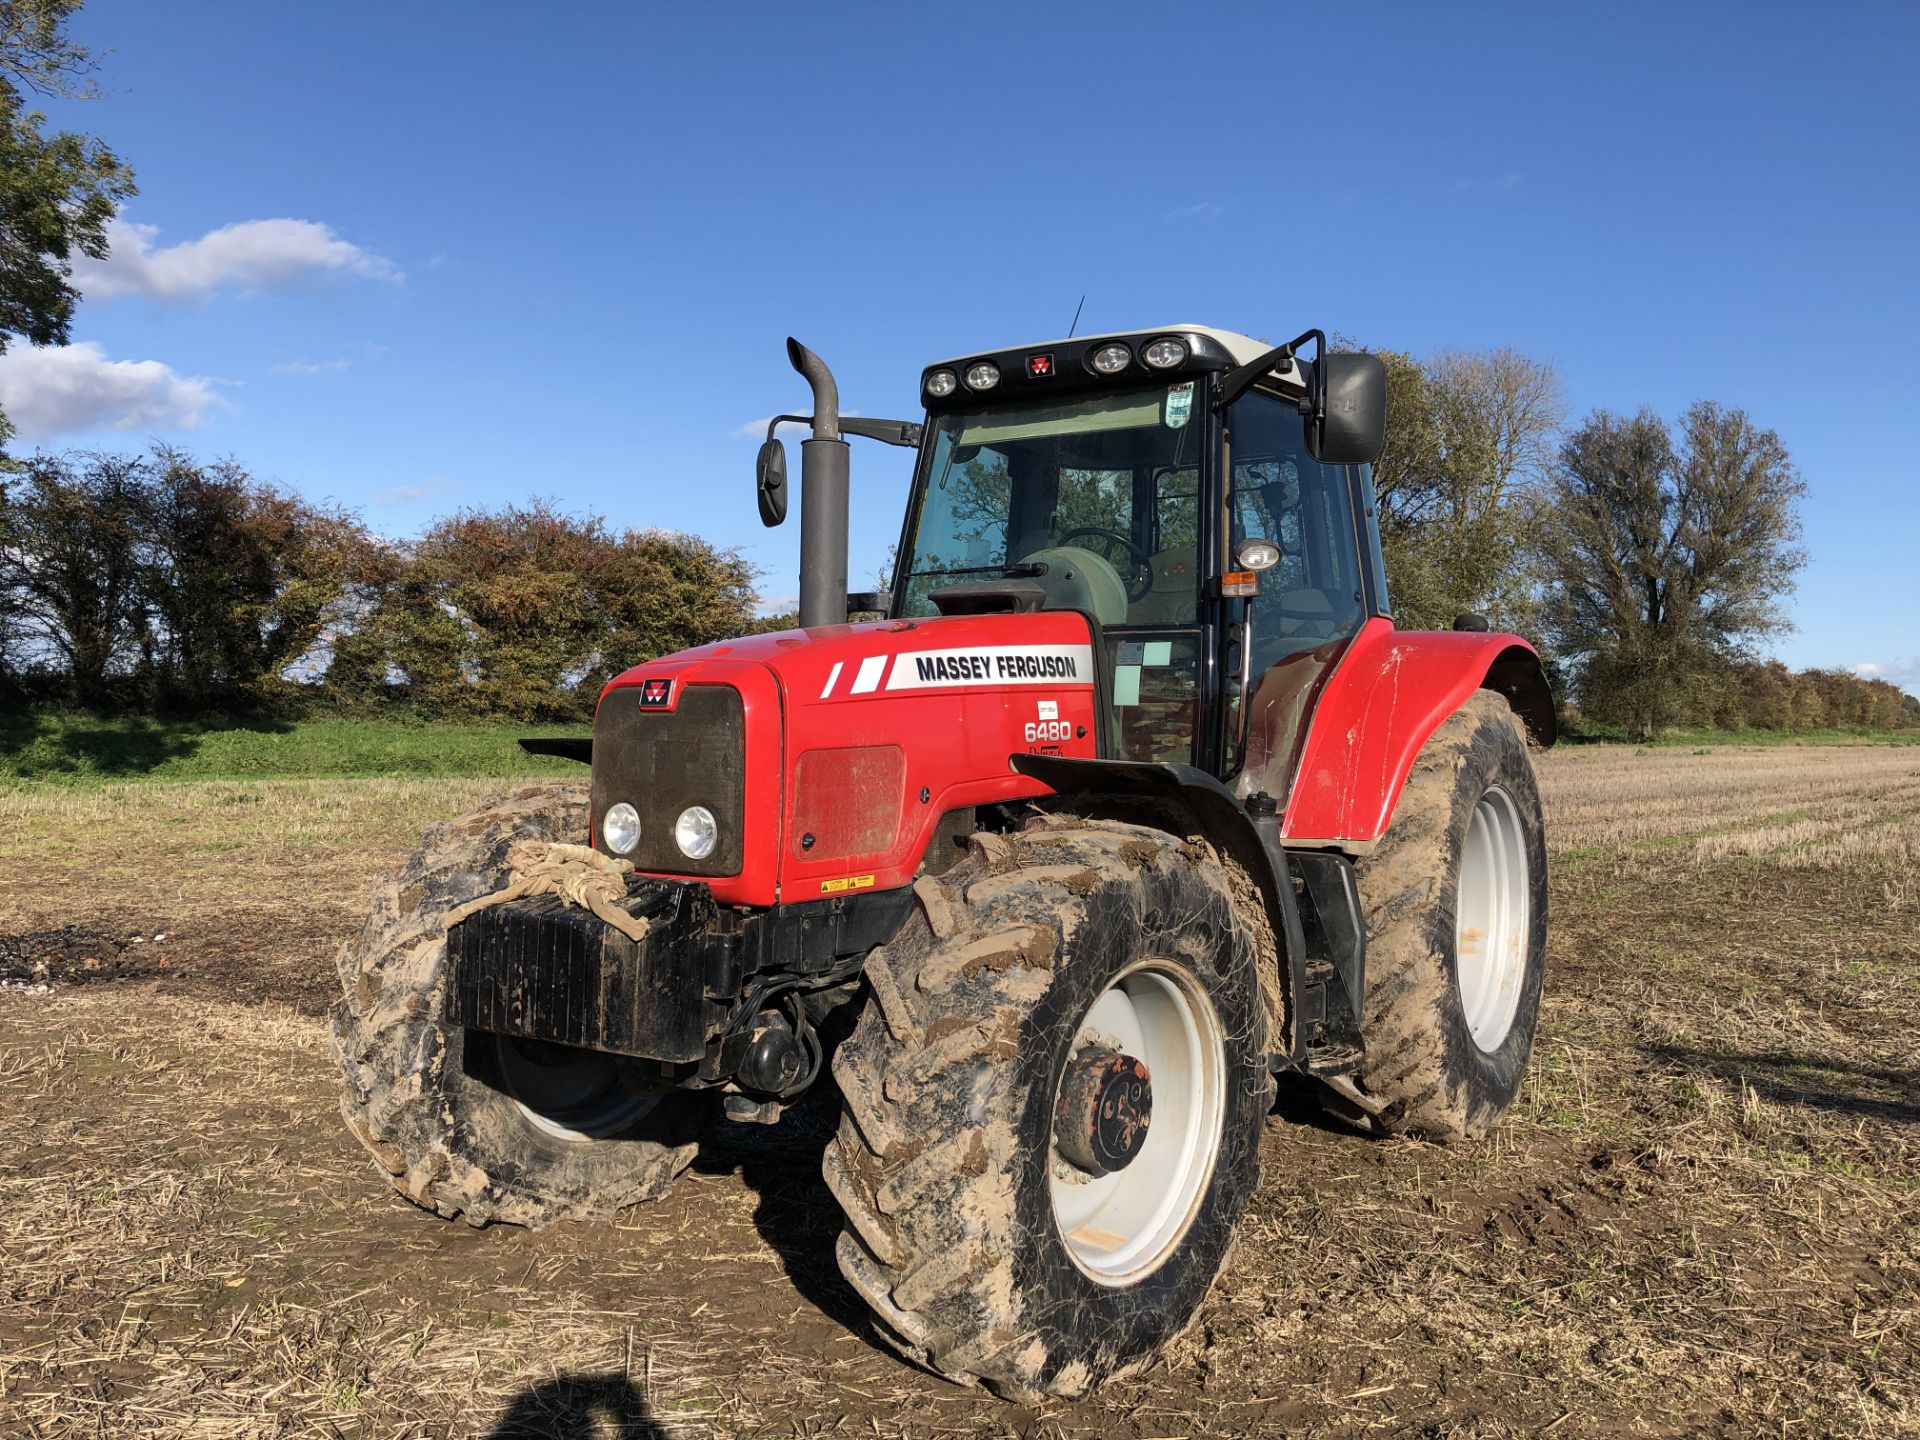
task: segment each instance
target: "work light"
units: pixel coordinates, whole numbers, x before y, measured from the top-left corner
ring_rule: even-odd
[[[926,393],[936,398],[944,398],[954,393],[958,382],[953,371],[946,369],[938,369],[928,375],[925,382]]]
[[[1116,343],[1104,346],[1094,352],[1090,358],[1091,367],[1098,373],[1105,375],[1117,374],[1126,369],[1132,360],[1132,353],[1128,346]]]
[[[1163,337],[1148,344],[1142,352],[1142,357],[1146,364],[1157,369],[1171,369],[1183,364],[1188,357],[1188,349],[1185,342],[1177,338]]]
[[[971,366],[966,370],[964,378],[968,388],[978,391],[984,391],[993,388],[1000,380],[1000,371],[996,365],[988,361],[982,361]]]

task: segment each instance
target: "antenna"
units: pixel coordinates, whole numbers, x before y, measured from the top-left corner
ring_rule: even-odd
[[[1081,314],[1086,296],[1084,292],[1077,306],[1067,338],[1071,339],[1077,329],[1077,324]]]

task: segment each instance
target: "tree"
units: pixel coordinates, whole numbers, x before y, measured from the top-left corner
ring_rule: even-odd
[[[347,619],[355,591],[381,564],[379,548],[355,518],[310,505],[262,484],[231,460],[205,465],[164,446],[148,456],[81,454],[35,456],[0,493],[0,600],[10,666],[64,674],[74,699],[98,707],[134,697],[175,706],[252,706],[284,697],[287,669]]]
[[[356,518],[300,500],[256,479],[234,460],[201,463],[183,451],[159,446],[149,467],[148,525],[143,588],[147,615],[141,669],[156,699],[169,704],[260,704],[280,699],[287,669],[345,621],[354,587],[365,583],[380,567],[378,547]]]
[[[84,703],[105,703],[113,677],[131,673],[138,653],[143,621],[143,538],[149,525],[149,464],[136,456],[36,456],[8,487],[0,523],[0,607],[10,612],[6,625],[15,648],[12,662],[65,672],[76,697]]]
[[[501,714],[520,719],[577,719],[589,714],[601,684],[619,670],[669,651],[728,638],[751,628],[755,570],[737,554],[693,537],[655,530],[610,534],[600,520],[566,515],[542,500],[523,507],[464,512],[436,524],[414,545],[371,622],[389,666],[404,676],[410,700],[427,713]]]
[[[1389,398],[1386,442],[1372,469],[1383,548],[1396,621],[1409,628],[1444,628],[1466,610],[1496,613],[1508,627],[1527,624],[1526,529],[1530,512],[1524,497],[1542,480],[1564,410],[1561,384],[1555,367],[1507,348],[1483,352],[1446,351],[1423,362],[1401,352],[1378,351],[1387,369]]]
[[[68,37],[65,27],[81,0],[0,0],[0,352],[17,335],[36,345],[66,344],[78,293],[71,283],[71,259],[75,252],[100,260],[109,252],[106,228],[120,201],[136,193],[131,169],[99,140],[67,131],[48,131],[43,113],[26,109],[23,90],[58,98],[89,98],[96,94],[93,55]],[[13,430],[0,415],[0,448]]]
[[[1699,401],[1682,416],[1678,445],[1665,422],[1646,409],[1630,419],[1598,410],[1565,440],[1534,519],[1534,548],[1544,589],[1544,620],[1556,651],[1576,664],[1582,708],[1596,719],[1622,721],[1644,739],[1686,711],[1700,686],[1722,666],[1744,657],[1751,641],[1786,628],[1780,605],[1805,557],[1799,547],[1798,503],[1807,489],[1776,433],[1755,426],[1743,411]]]

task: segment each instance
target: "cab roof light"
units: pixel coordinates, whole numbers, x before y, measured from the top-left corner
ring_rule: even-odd
[[[1185,363],[1189,356],[1189,348],[1185,341],[1176,337],[1161,337],[1148,343],[1141,352],[1141,358],[1151,368],[1163,370],[1174,369]]]

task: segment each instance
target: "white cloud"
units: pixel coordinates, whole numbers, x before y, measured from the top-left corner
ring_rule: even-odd
[[[152,246],[159,228],[116,220],[109,223],[110,256],[102,262],[77,256],[74,266],[75,285],[89,298],[136,293],[177,300],[229,287],[249,293],[284,285],[312,273],[333,273],[396,282],[404,277],[392,262],[342,238],[327,225],[314,221],[281,218],[237,222],[211,231],[200,238],[157,249]]]
[[[762,616],[786,614],[798,610],[798,594],[781,594],[771,597],[760,597],[757,612]]]
[[[1902,662],[1887,663],[1879,662],[1861,662],[1848,667],[1851,673],[1865,680],[1885,680],[1905,689],[1920,690],[1920,657],[1914,657]]]
[[[443,475],[431,475],[421,483],[397,485],[378,492],[370,502],[377,507],[389,507],[414,504],[456,488],[451,480]]]
[[[1225,208],[1217,202],[1201,202],[1176,208],[1168,212],[1165,218],[1169,220],[1177,220],[1221,215]]]
[[[295,376],[309,376],[346,371],[350,368],[352,362],[344,357],[317,362],[293,361],[276,364],[270,367],[270,373]]]
[[[208,378],[182,376],[160,361],[111,361],[98,343],[85,342],[63,347],[17,346],[0,355],[0,406],[28,440],[102,429],[159,430],[198,428],[217,401]]]

